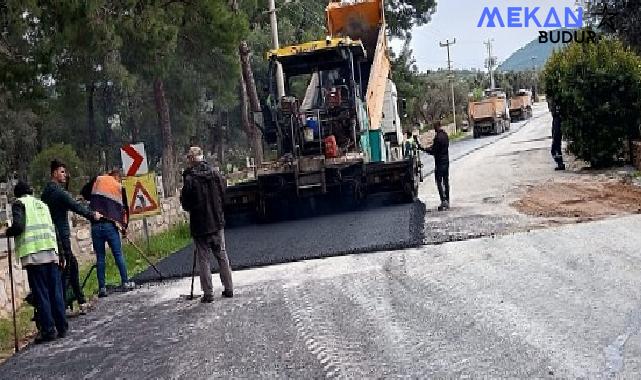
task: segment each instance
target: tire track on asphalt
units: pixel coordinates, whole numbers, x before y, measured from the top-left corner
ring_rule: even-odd
[[[321,284],[315,284],[313,295],[310,290],[310,283],[298,285],[285,286],[284,298],[298,332],[299,339],[304,343],[306,350],[316,357],[324,372],[326,378],[345,379],[372,374],[371,353],[363,349],[360,340],[346,338],[338,324],[330,318],[335,315],[343,321],[351,311],[345,310],[336,310],[335,306],[337,302],[336,297],[324,297],[323,294],[340,294],[350,281],[343,277],[339,277],[330,281],[326,281]],[[363,336],[355,333],[359,327],[353,325],[354,320],[349,320],[350,326],[349,333]]]
[[[315,317],[316,313],[309,299],[309,295],[305,292],[300,292],[298,288],[292,285],[293,289],[288,286],[283,286],[283,295],[285,304],[289,311],[297,331],[297,335],[300,341],[302,341],[308,352],[315,356],[323,370],[325,378],[339,378],[341,372],[340,353],[334,352],[329,348],[338,346],[327,331],[332,329],[327,323],[319,322]],[[291,298],[289,292],[293,293]]]
[[[407,300],[429,313],[442,308],[441,302],[447,302],[448,315],[438,317],[446,326],[453,314],[464,320],[456,322],[467,324],[469,337],[476,337],[477,341],[466,342],[462,340],[457,350],[458,355],[470,357],[474,351],[481,353],[473,356],[473,361],[485,360],[491,363],[493,357],[501,357],[500,352],[516,347],[529,353],[529,357],[520,358],[530,364],[529,371],[518,377],[539,377],[549,371],[560,377],[588,377],[595,371],[583,367],[581,354],[573,350],[566,342],[571,341],[570,337],[546,328],[550,324],[544,320],[537,320],[535,315],[530,315],[521,306],[518,300],[511,300],[507,294],[487,294],[482,291],[483,283],[445,283],[433,280],[427,271],[411,266],[412,270],[405,276],[397,276],[394,280],[398,287],[398,292],[403,292]],[[464,279],[468,274],[462,269],[450,275],[451,279]],[[483,278],[493,278],[492,268],[488,267],[483,271]],[[520,363],[518,368],[528,368],[526,363]],[[478,367],[479,363],[472,363],[472,367]],[[451,371],[455,369],[449,365]],[[488,352],[487,347],[492,347]]]
[[[421,344],[422,334],[411,324],[415,322],[401,313],[401,308],[392,304],[391,294],[395,294],[388,285],[387,277],[390,270],[396,270],[387,265],[383,270],[372,274],[362,281],[352,283],[346,290],[359,307],[359,324],[367,326],[371,332],[373,338],[377,344],[377,350],[384,355],[376,360],[385,377],[404,375],[421,376],[424,372],[423,363],[417,356],[416,348]]]

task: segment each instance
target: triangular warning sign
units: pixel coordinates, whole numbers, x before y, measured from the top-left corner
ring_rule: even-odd
[[[158,206],[155,200],[153,199],[140,181],[137,181],[133,192],[133,196],[130,205],[130,214],[134,215],[156,210]]]

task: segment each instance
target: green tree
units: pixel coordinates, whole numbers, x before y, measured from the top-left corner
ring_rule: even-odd
[[[562,128],[570,151],[580,158],[590,162],[593,167],[600,167],[611,165],[622,152],[625,142],[639,136],[639,123],[641,119],[641,59],[617,40],[605,39],[596,44],[572,44],[560,51],[555,52],[546,64],[543,75],[545,79],[546,95],[552,107],[560,106]]]
[[[183,67],[203,73],[213,69],[221,69],[215,65],[221,61],[221,57],[232,55],[238,45],[240,38],[246,31],[246,24],[243,18],[232,13],[227,3],[221,0],[173,1],[155,1],[127,0],[116,9],[117,14],[123,15],[119,21],[123,42],[122,53],[123,63],[127,69],[153,83],[154,102],[163,143],[162,154],[162,170],[165,193],[172,196],[177,188],[175,147],[166,86],[166,81],[172,71],[179,72]]]
[[[599,19],[597,21],[603,32],[610,33],[615,33],[622,38],[623,41],[634,49],[637,53],[641,52],[641,5],[639,0],[596,0],[591,3],[589,11],[598,13],[606,4],[612,15],[607,17],[607,20]]]
[[[390,33],[394,36],[402,37],[409,36],[412,27],[426,24],[430,21],[431,17],[436,10],[436,0],[389,0],[385,2],[385,9],[386,19]]]
[[[39,192],[49,180],[51,176],[50,169],[50,164],[53,159],[58,159],[65,163],[72,178],[77,178],[80,180],[74,180],[70,182],[70,189],[76,193],[78,193],[80,189],[84,184],[85,174],[85,165],[71,146],[66,144],[55,144],[43,150],[35,156],[29,168],[29,179],[33,187]]]

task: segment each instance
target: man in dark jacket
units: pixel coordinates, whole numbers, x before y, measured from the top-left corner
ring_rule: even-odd
[[[91,221],[99,220],[102,216],[97,212],[93,212],[88,208],[75,200],[72,197],[63,187],[66,183],[68,174],[64,163],[58,160],[51,161],[51,181],[47,183],[41,196],[42,200],[49,208],[53,222],[55,226],[59,245],[65,261],[65,268],[63,276],[63,289],[67,290],[67,285],[73,289],[74,296],[80,307],[80,313],[86,312],[86,300],[80,285],[78,265],[77,261],[71,249],[70,230],[68,219],[68,211],[71,211]]]
[[[441,202],[441,204],[438,208],[439,211],[447,210],[450,206],[449,201],[449,195],[450,191],[449,184],[449,138],[446,132],[442,129],[440,121],[436,121],[434,125],[434,129],[436,133],[431,146],[427,148],[420,146],[417,139],[417,144],[419,149],[433,156],[435,161],[435,178]]]
[[[565,165],[563,161],[562,150],[562,137],[561,122],[560,109],[558,105],[551,105],[551,110],[553,119],[552,126],[552,139],[551,154],[555,161],[558,166],[554,169],[559,171],[565,170]]]
[[[201,285],[204,295],[201,301],[205,303],[213,303],[213,289],[209,253],[211,249],[219,264],[221,281],[224,288],[222,295],[227,298],[233,297],[232,274],[225,247],[224,228],[225,224],[224,213],[224,195],[225,185],[223,177],[204,160],[202,149],[198,147],[191,147],[187,156],[189,167],[183,173],[184,186],[181,192],[180,201],[184,210],[190,213],[190,229],[196,248]]]

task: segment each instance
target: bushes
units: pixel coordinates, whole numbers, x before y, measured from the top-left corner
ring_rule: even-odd
[[[72,177],[81,177],[85,175],[85,168],[83,163],[77,155],[73,148],[69,145],[61,144],[57,144],[47,148],[36,155],[31,163],[29,170],[29,179],[31,184],[38,193],[49,180],[51,176],[50,169],[50,162],[54,159],[58,159],[65,163],[68,170]],[[79,193],[79,188],[83,185],[82,181],[71,181],[70,186],[71,190],[75,193]]]
[[[568,148],[577,157],[588,162],[594,167],[602,167],[610,165],[621,155],[626,141],[639,136],[639,123],[641,119],[641,58],[622,45],[621,41],[610,39],[603,39],[597,44],[571,44],[562,50],[554,52],[548,61],[543,72],[548,101],[560,107],[564,137],[569,141]]]

